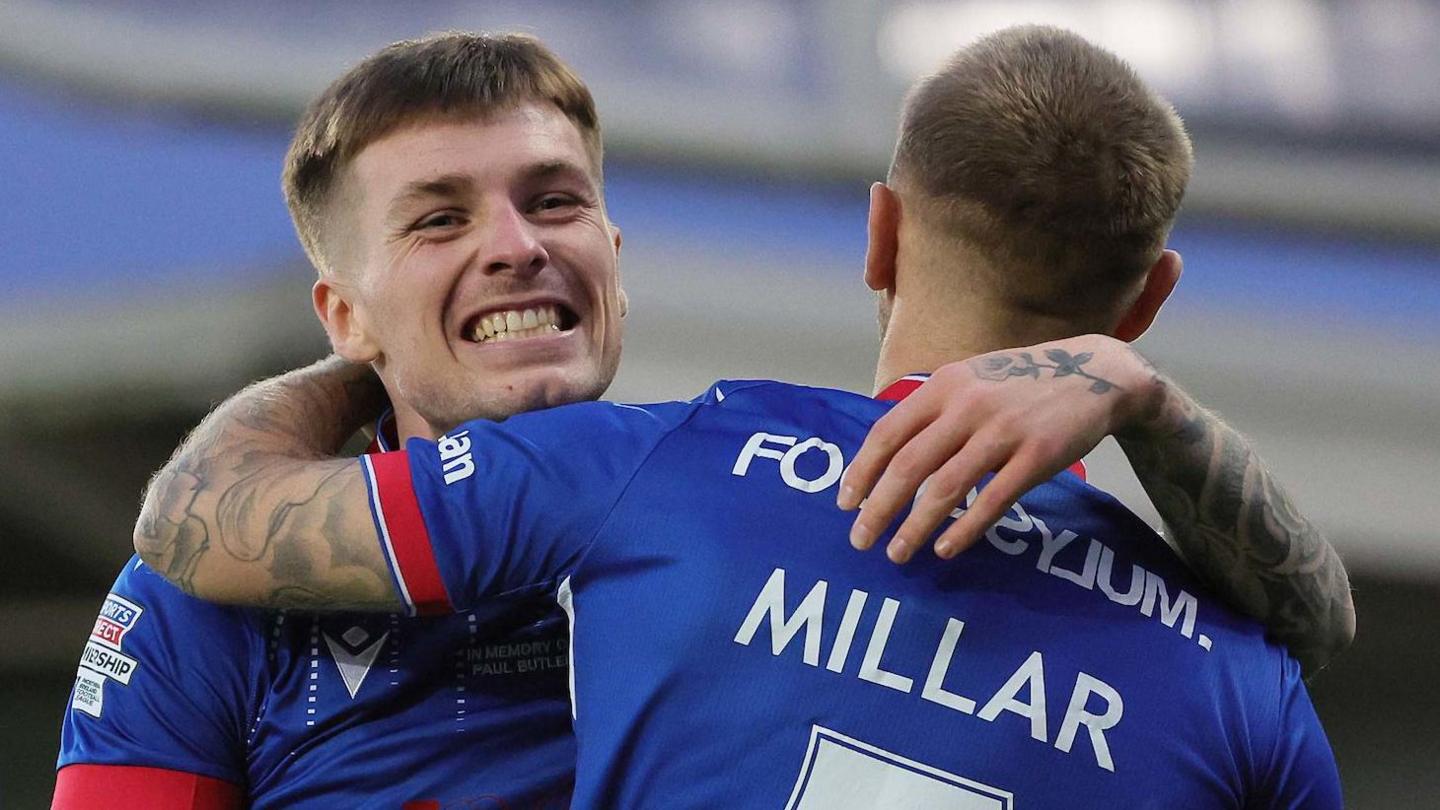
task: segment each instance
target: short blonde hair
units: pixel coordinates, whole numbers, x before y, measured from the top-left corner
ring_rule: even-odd
[[[998,292],[1008,301],[1024,309],[1060,315],[1089,311],[1114,301],[1116,292],[1134,282],[1158,257],[1178,211],[1193,165],[1191,144],[1178,115],[1119,58],[1072,33],[1048,26],[1019,26],[997,32],[958,52],[940,71],[918,83],[906,100],[890,178],[900,191],[919,192],[921,214],[939,231],[977,249],[997,275]]]
[[[527,102],[552,102],[580,130],[598,177],[601,170],[602,146],[599,121],[592,95],[581,79],[537,38],[528,35],[450,32],[393,43],[344,73],[310,104],[300,120],[286,156],[282,179],[284,195],[302,245],[319,272],[328,269],[322,249],[329,205],[338,180],[350,161],[369,144],[404,126],[433,117],[479,116]]]

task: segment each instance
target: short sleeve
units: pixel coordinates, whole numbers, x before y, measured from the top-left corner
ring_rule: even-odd
[[[399,593],[411,611],[424,614],[468,609],[484,598],[531,587],[550,586],[572,570],[652,450],[697,407],[693,403],[635,406],[606,403],[587,403],[516,416],[502,423],[468,422],[435,442],[411,439],[404,452],[363,457],[377,531]]]
[[[1344,807],[1338,771],[1332,750],[1301,677],[1299,664],[1286,654],[1282,667],[1274,747],[1263,776],[1258,801],[1252,802],[1250,806],[1282,810],[1329,810]]]
[[[92,631],[85,644],[64,719],[58,767],[76,764],[145,766],[194,773],[244,785],[246,779],[246,719],[250,716],[256,632],[246,613],[189,597],[133,557],[103,602]]]

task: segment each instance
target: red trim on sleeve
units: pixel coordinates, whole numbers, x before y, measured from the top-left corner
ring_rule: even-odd
[[[90,764],[74,764],[63,767],[57,774],[56,788],[51,806],[52,810],[93,810],[98,807],[107,810],[241,810],[244,806],[244,795],[240,786],[215,778],[187,772],[150,767]]]
[[[454,612],[434,557],[432,547],[412,481],[407,450],[368,456],[374,472],[376,492],[383,522],[394,564],[410,601],[420,615],[446,614]]]

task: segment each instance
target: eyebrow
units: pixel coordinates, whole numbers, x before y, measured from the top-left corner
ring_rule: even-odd
[[[401,211],[407,206],[418,201],[440,197],[453,197],[463,195],[473,190],[474,182],[470,176],[456,173],[425,180],[412,181],[393,197],[387,209],[392,216]],[[584,167],[572,161],[561,159],[539,160],[522,168],[519,174],[524,182],[538,182],[557,177],[568,176],[580,179],[594,187],[594,182],[590,172]]]
[[[388,208],[392,214],[408,204],[418,200],[444,196],[457,196],[470,190],[473,186],[473,181],[468,176],[461,174],[448,174],[433,179],[414,181],[406,185],[392,200]]]
[[[528,180],[541,180],[560,175],[573,174],[589,179],[589,172],[579,165],[571,161],[559,159],[538,161],[522,169],[522,176]]]

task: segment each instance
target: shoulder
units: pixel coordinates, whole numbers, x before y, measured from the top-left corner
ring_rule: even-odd
[[[59,764],[137,765],[200,774],[234,782],[243,779],[244,722],[252,714],[263,639],[256,611],[210,604],[186,595],[134,557],[130,559],[103,600],[81,654],[62,731]]]
[[[218,632],[213,641],[219,644],[240,642],[253,632],[258,632],[268,611],[217,604],[201,600],[182,591],[135,556],[126,563],[102,604],[93,634],[110,633],[124,637],[133,631],[140,636],[164,636],[214,630]]]

